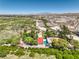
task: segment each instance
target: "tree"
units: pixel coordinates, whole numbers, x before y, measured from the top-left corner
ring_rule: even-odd
[[[68,26],[67,28],[64,24],[63,26],[59,26],[61,27],[61,31],[57,31],[59,32],[58,37],[61,38],[65,39],[70,42],[70,39],[72,38],[68,38],[67,35],[71,35],[72,32],[68,29]]]
[[[70,42],[74,47],[74,49],[78,48],[79,50],[79,41],[75,40],[71,40]]]
[[[24,42],[29,43],[31,43],[33,40],[34,39],[30,37],[26,37],[24,40]]]
[[[62,27],[61,25],[61,28],[64,34],[67,35],[65,34],[70,34],[70,30],[68,28],[68,26],[67,28],[64,24]]]
[[[58,37],[61,38],[66,39],[67,38],[65,34],[64,35],[63,31],[59,31]]]
[[[31,32],[31,34],[30,32],[31,37],[35,39],[35,30],[34,32],[33,27]]]
[[[46,38],[47,36],[50,37],[55,36],[57,34],[53,31],[49,31],[48,28],[44,34]]]
[[[36,45],[38,43],[31,37],[26,37],[23,41],[28,44],[34,45],[32,44]]]
[[[66,40],[62,39],[53,39],[52,44],[53,47],[56,48],[67,48],[68,44],[68,42]]]
[[[24,29],[24,32],[22,36],[23,39],[25,39],[25,38],[30,36],[30,33],[27,33]]]

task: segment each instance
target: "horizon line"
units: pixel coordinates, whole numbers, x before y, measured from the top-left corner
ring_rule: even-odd
[[[66,14],[70,13],[71,14],[75,13],[79,13],[79,12],[37,12],[35,13],[0,13],[0,15],[30,15],[43,14]]]

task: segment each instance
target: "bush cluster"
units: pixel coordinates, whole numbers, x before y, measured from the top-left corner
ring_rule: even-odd
[[[9,54],[14,54],[18,56],[21,56],[25,54],[24,51],[24,49],[22,48],[20,48],[16,46],[12,46],[6,47],[8,46],[0,46],[0,57],[5,57]]]
[[[50,55],[55,55],[56,57],[56,59],[79,59],[79,50],[64,50],[54,49],[50,48],[52,49],[48,48],[43,48],[45,49],[41,48],[29,48],[28,50],[33,53],[34,56],[34,53],[43,54],[45,54],[49,56]],[[31,55],[32,55],[32,54],[31,53]]]

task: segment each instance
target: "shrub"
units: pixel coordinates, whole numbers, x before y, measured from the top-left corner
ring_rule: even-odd
[[[25,43],[29,43],[30,44],[34,43],[34,39],[31,37],[26,37],[24,40]]]
[[[36,40],[33,40],[32,43],[32,45],[37,45],[38,44]]]
[[[0,51],[0,57],[6,57],[7,53],[4,51]]]
[[[58,53],[57,52],[56,57],[58,59],[62,59],[62,55]]]
[[[14,54],[20,57],[20,56],[25,55],[24,51],[22,49],[18,49]]]
[[[63,54],[72,54],[71,50],[65,50],[64,49]]]
[[[29,55],[30,57],[34,57],[35,53],[34,55],[34,52],[31,52]]]
[[[74,56],[73,55],[65,54],[64,56],[63,54],[63,59],[74,59]]]
[[[9,53],[8,47],[4,46],[0,46],[0,57],[6,57],[7,53],[8,55]]]
[[[74,59],[79,59],[79,55],[74,55]]]
[[[53,39],[52,44],[53,47],[56,48],[67,48],[68,44],[68,42],[66,40],[62,39]]]
[[[79,50],[79,41],[75,40],[71,40],[70,42],[74,47],[74,49],[78,48]]]
[[[8,43],[7,42],[7,40],[5,39],[0,39],[0,45]]]

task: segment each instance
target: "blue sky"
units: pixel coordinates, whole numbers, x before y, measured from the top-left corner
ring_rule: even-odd
[[[78,12],[79,12],[79,0],[0,0],[0,14],[26,14],[39,13],[46,13],[44,12],[49,13],[66,13],[71,12],[69,13],[75,12],[73,13]]]

